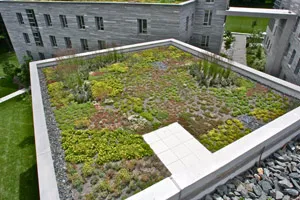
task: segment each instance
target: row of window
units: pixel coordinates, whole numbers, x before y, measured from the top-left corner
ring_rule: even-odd
[[[64,37],[65,44],[66,48],[72,48],[72,44],[71,39],[70,37]],[[56,37],[51,35],[49,36],[50,42],[52,47],[57,47],[57,44]],[[84,50],[89,50],[87,40],[85,39],[80,39],[82,48]],[[101,40],[98,40],[98,48],[101,49],[105,48],[106,44],[105,46],[105,41]],[[24,36],[25,43],[29,44],[30,42],[29,35],[27,33],[23,33],[23,38]]]
[[[147,20],[145,19],[137,19],[138,25],[138,32],[143,34],[147,34]],[[204,17],[203,25],[207,26],[211,25],[212,15],[212,10],[205,10]],[[33,26],[38,27],[37,22],[35,18],[33,10],[25,10],[27,11],[25,12],[30,11],[30,13],[27,13],[30,25]],[[97,30],[104,30],[104,24],[103,17],[95,17],[95,22]],[[79,29],[86,29],[85,20],[84,21],[84,16],[76,16],[77,23]],[[68,22],[66,16],[67,15],[59,15],[60,20],[62,28],[67,28],[68,26]],[[46,26],[50,27],[54,24],[52,24],[51,16],[48,14],[44,14],[44,17]],[[24,20],[21,13],[16,13],[19,24],[24,24]],[[186,31],[188,31],[189,15],[186,19]],[[194,12],[191,17],[191,23],[193,26],[194,20]],[[215,2],[212,0],[206,0],[206,2]]]

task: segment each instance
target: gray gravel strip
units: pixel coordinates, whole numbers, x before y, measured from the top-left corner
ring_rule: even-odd
[[[212,193],[205,196],[204,200],[248,200],[252,199],[265,200],[291,200],[295,199],[300,200],[300,140],[295,139],[263,161],[258,165],[253,167],[244,173],[230,180],[225,184],[220,186]]]
[[[60,143],[61,138],[60,131],[57,127],[57,124],[55,120],[54,114],[51,107],[49,97],[47,90],[45,77],[41,70],[37,71],[39,73],[41,89],[42,96],[45,114],[48,133],[50,144],[51,149],[52,157],[54,164],[55,171],[58,187],[60,199],[65,200],[69,200],[73,199],[72,196],[71,188],[72,188],[71,184],[68,180],[66,172],[66,166],[64,156],[64,152],[61,146],[61,141]]]

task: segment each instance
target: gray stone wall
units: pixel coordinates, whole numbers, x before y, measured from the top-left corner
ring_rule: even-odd
[[[295,84],[300,85],[300,74],[298,73],[295,74],[295,70],[297,65],[300,60],[300,24],[299,22],[297,29],[296,27],[296,31],[291,34],[289,38],[289,44],[290,44],[289,48],[286,48],[286,51],[284,57],[282,58],[281,65],[281,70],[279,76],[279,77]],[[291,0],[284,2],[284,8],[291,10],[299,15],[297,16],[300,17],[300,2],[297,0]],[[297,51],[296,52],[295,56],[292,63],[288,64],[289,61],[292,55],[293,50]],[[270,34],[269,32],[268,35]]]
[[[82,50],[80,39],[87,39],[89,48],[89,51],[98,49],[98,40],[104,40],[108,46],[115,45],[117,46],[169,38],[174,38],[185,42],[189,42],[196,46],[200,46],[201,35],[210,35],[210,41],[208,50],[219,53],[222,40],[224,17],[215,15],[216,9],[226,9],[224,0],[215,0],[215,3],[205,3],[205,0],[197,0],[179,5],[173,4],[149,4],[127,3],[104,3],[82,2],[44,2],[0,1],[0,10],[19,61],[21,61],[27,50],[31,52],[35,60],[40,59],[38,53],[44,53],[46,58],[50,58],[54,54],[58,54],[66,48],[64,37],[70,37],[75,54],[83,51]],[[44,47],[38,47],[35,43],[26,13],[25,9],[33,9],[35,14],[44,45]],[[205,9],[213,9],[212,25],[208,27],[203,27],[204,13]],[[139,34],[137,19],[147,19],[148,30],[148,34]],[[76,15],[84,15],[86,30],[79,30],[77,22]],[[103,17],[104,21],[104,30],[97,30],[95,20],[96,16]],[[68,28],[62,28],[59,15],[66,15],[68,24]],[[44,14],[50,14],[53,26],[47,27],[45,23]],[[16,13],[18,12],[22,13],[25,24],[20,25],[17,20]],[[57,47],[51,47],[49,35],[56,36]],[[28,33],[31,43],[26,45],[22,33]],[[186,17],[189,16],[188,29],[186,32]],[[192,26],[192,15],[194,12],[194,22]]]
[[[206,35],[210,36],[209,47],[205,49],[218,54],[220,51],[221,45],[223,40],[223,36],[225,20],[225,16],[220,15],[216,15],[216,11],[219,10],[226,10],[228,2],[225,0],[215,0],[214,3],[208,3],[204,0],[197,0],[196,5],[195,11],[196,15],[195,16],[195,20],[191,44],[202,48],[201,45],[201,36]],[[213,10],[211,25],[207,26],[203,25],[204,20],[204,16],[205,10]]]

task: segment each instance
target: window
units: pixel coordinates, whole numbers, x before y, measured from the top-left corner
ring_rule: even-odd
[[[33,57],[31,51],[27,50],[26,49],[26,53],[29,58],[33,60]]]
[[[61,24],[63,28],[67,28],[68,26],[66,15],[59,15],[59,16],[61,23]]]
[[[298,17],[295,25],[294,28],[293,32],[295,32],[297,29],[300,21],[300,17]]]
[[[39,31],[34,31],[33,34],[34,39],[36,44],[36,46],[43,46],[43,42]]]
[[[27,33],[23,33],[23,38],[24,36],[25,43],[28,43],[26,44],[30,43],[30,41],[29,37]]]
[[[294,74],[298,74],[300,69],[300,60],[299,58],[297,65],[295,69]]]
[[[38,55],[39,53],[39,57],[41,60],[45,59],[45,57],[44,53],[39,52]]]
[[[189,16],[187,16],[186,19],[186,25],[185,30],[188,31],[189,20]]]
[[[106,47],[106,45],[105,41],[102,40],[98,40],[98,49],[105,49]]]
[[[277,29],[277,25],[274,30],[273,36],[274,35],[276,35]]]
[[[291,44],[289,43],[286,50],[284,54],[284,56],[288,56],[287,55],[290,49]]]
[[[89,50],[88,44],[86,39],[80,39],[82,48],[82,50]]]
[[[66,48],[72,48],[72,45],[70,37],[64,37]]]
[[[52,26],[52,23],[51,18],[49,14],[44,14],[44,15],[46,26]]]
[[[80,29],[85,29],[84,17],[82,16],[76,16],[78,25],[79,30]]]
[[[95,17],[95,19],[97,30],[104,30],[104,28],[103,17]]]
[[[147,20],[145,19],[139,19],[137,20],[138,22],[138,32],[143,34],[147,34]]]
[[[26,9],[27,16],[29,21],[30,26],[34,27],[38,27],[38,26],[34,12],[34,10],[30,9]]]
[[[56,37],[54,36],[49,36],[50,38],[50,42],[52,47],[57,47]]]
[[[213,3],[215,1],[213,0],[206,0],[206,3]]]
[[[22,14],[20,13],[16,13],[17,19],[19,23],[20,24],[24,24],[24,20]]]
[[[194,12],[191,17],[191,26],[195,25],[194,24]]]
[[[292,64],[295,56],[296,52],[297,51],[293,50],[292,54],[288,63],[290,66]]]
[[[211,25],[212,14],[212,10],[205,10],[204,20],[203,25],[207,25],[205,26]]]
[[[269,49],[270,43],[270,38],[267,43],[267,49]]]
[[[208,47],[209,45],[209,36],[202,36],[201,41],[201,46],[204,47]]]

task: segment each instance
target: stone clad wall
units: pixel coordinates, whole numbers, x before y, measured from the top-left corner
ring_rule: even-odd
[[[82,2],[40,2],[4,1],[0,2],[0,13],[1,13],[19,61],[21,61],[27,50],[31,51],[34,59],[39,60],[38,52],[44,53],[46,58],[50,58],[60,50],[66,48],[64,38],[70,36],[75,53],[82,52],[80,39],[88,39],[89,50],[98,50],[98,40],[103,40],[109,45],[113,44],[118,46],[162,39],[173,38],[182,41],[190,43],[196,46],[200,46],[200,39],[202,34],[210,35],[210,42],[208,50],[215,53],[219,53],[222,41],[224,16],[216,16],[216,10],[220,9],[225,10],[227,2],[223,0],[217,0],[213,3],[205,3],[205,0],[198,0],[179,4],[150,4],[128,3],[104,3]],[[25,9],[33,9],[35,14],[44,45],[44,47],[36,47]],[[203,27],[204,13],[205,9],[213,9],[212,25],[208,27]],[[148,34],[139,34],[137,19],[147,19],[148,29]],[[104,21],[104,31],[96,30],[95,16],[103,17]],[[77,22],[76,15],[83,15],[85,20],[86,30],[79,30]],[[68,28],[62,28],[59,15],[66,15],[68,24]],[[47,27],[45,23],[44,14],[50,14],[53,26]],[[54,48],[51,46],[49,36],[52,35],[56,37],[58,47]],[[16,13],[18,12],[22,13],[25,24],[20,25],[17,20]],[[26,45],[22,33],[28,33],[31,43]],[[189,16],[189,22],[188,31],[186,31],[186,17]],[[194,12],[194,22],[192,27],[192,15]]]
[[[206,35],[210,36],[210,42],[209,40],[210,45],[209,48],[205,48],[205,49],[214,53],[219,53],[223,39],[224,26],[225,22],[225,16],[223,15],[216,15],[216,11],[219,10],[226,10],[227,8],[227,0],[215,0],[214,3],[207,3],[206,0],[197,0],[196,2],[196,6],[195,11],[196,9],[195,21],[195,25],[193,30],[193,34],[191,44],[202,48],[204,48],[200,46],[201,41],[201,37],[202,35]],[[211,22],[211,26],[205,26],[203,25],[204,19],[204,14],[205,10],[213,10],[212,20]]]
[[[179,34],[180,30],[181,24],[185,24],[185,20],[181,22],[180,12],[184,12],[187,7],[189,13],[194,2],[184,7],[176,5],[161,5],[114,3],[77,3],[33,2],[1,2],[0,10],[19,60],[26,54],[26,50],[31,51],[35,59],[39,59],[38,52],[43,52],[47,59],[57,52],[57,50],[66,48],[65,45],[64,37],[70,37],[72,42],[73,48],[78,52],[82,52],[81,47],[80,39],[88,39],[89,50],[97,50],[98,46],[97,40],[104,40],[108,44],[123,45],[168,38],[175,38],[179,40],[186,40],[188,34]],[[44,43],[44,47],[37,47],[34,42],[33,36],[30,28],[25,9],[33,9],[35,13],[42,37]],[[147,19],[148,23],[148,34],[139,34],[138,31],[137,19]],[[86,30],[79,30],[76,19],[76,15],[84,15]],[[96,30],[95,16],[103,17],[104,21],[104,31]],[[62,28],[59,15],[66,15],[69,28]],[[50,14],[53,26],[48,28],[45,23],[44,14]],[[55,48],[51,47],[49,35],[55,36],[59,47]],[[17,22],[16,12],[22,13],[25,24],[21,25]],[[26,44],[22,34],[23,32],[28,34],[30,38],[31,44]]]

